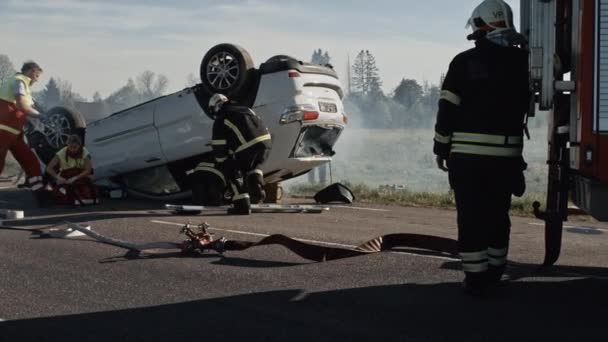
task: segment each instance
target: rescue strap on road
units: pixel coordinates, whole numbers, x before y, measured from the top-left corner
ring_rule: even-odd
[[[234,240],[223,240],[222,249],[217,252],[230,251],[240,251],[259,246],[270,245],[281,245],[304,259],[318,262],[335,260],[390,250],[397,247],[423,249],[447,254],[458,258],[457,242],[453,239],[427,235],[402,233],[381,236],[364,243],[355,248],[342,248],[321,246],[301,241],[278,234],[268,236],[257,242]],[[40,232],[45,229],[67,224],[68,227],[80,232],[100,242],[137,252],[146,252],[146,254],[153,254],[154,250],[165,249],[182,249],[184,243],[167,242],[137,243],[111,238],[98,233],[93,230],[75,223],[64,221],[63,223],[41,228],[35,228],[1,227],[3,228],[36,232]]]

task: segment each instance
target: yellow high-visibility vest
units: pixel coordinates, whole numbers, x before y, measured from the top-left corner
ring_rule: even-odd
[[[85,162],[89,155],[89,153],[85,147],[83,150],[82,157],[77,159],[73,158],[67,158],[67,147],[62,148],[56,155],[58,157],[60,170],[61,171],[68,169],[74,168],[85,169]]]
[[[31,106],[34,104],[30,88],[31,78],[28,77],[22,74],[17,74],[5,80],[0,88],[0,99],[11,103],[16,104],[15,90],[15,86],[18,81],[24,82],[26,92],[25,96],[27,104]]]

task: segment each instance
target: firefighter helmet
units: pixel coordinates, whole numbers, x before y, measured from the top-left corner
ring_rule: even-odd
[[[217,93],[213,95],[212,95],[209,101],[209,105],[208,105],[211,112],[216,113],[220,110],[221,106],[225,103],[228,102],[228,98],[225,95]]]
[[[467,23],[466,27],[471,27],[474,32],[480,31],[497,33],[501,31],[510,30],[514,30],[513,17],[513,13],[511,8],[508,4],[501,0],[485,0],[473,10],[472,14]]]

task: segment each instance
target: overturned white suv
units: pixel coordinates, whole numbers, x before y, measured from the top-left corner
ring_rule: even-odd
[[[220,44],[210,49],[203,58],[200,69],[202,83],[190,88],[146,102],[85,125],[85,121],[79,113],[64,107],[53,108],[45,114],[45,130],[27,130],[28,140],[44,163],[48,162],[55,152],[63,146],[69,134],[76,133],[83,135],[86,147],[91,153],[96,184],[111,188],[121,187],[140,197],[171,199],[190,196],[193,191],[204,191],[204,186],[191,186],[196,180],[188,176],[201,161],[208,160],[211,152],[211,132],[213,121],[207,114],[208,98],[215,93],[221,93],[240,104],[251,107],[263,120],[271,132],[273,145],[269,158],[262,166],[267,184],[295,177],[329,161],[334,153],[333,148],[347,121],[342,103],[343,91],[336,73],[331,67],[304,63],[288,56],[275,56],[255,68],[249,54],[241,47],[230,44]]]

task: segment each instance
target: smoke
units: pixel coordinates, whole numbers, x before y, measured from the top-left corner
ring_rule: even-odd
[[[434,130],[430,128],[395,128],[375,129],[367,128],[357,123],[353,125],[349,122],[334,147],[336,154],[332,159],[331,166],[332,181],[354,184],[364,184],[372,188],[376,188],[385,185],[395,186],[418,192],[446,193],[450,190],[447,174],[437,168],[433,151]],[[528,164],[528,169],[525,173],[527,181],[527,194],[541,194],[546,191],[547,168],[546,164],[547,152],[547,127],[542,114],[538,119],[531,118],[531,140],[525,142],[524,156]],[[307,176],[303,176],[293,180],[288,184],[300,184],[308,182]]]

